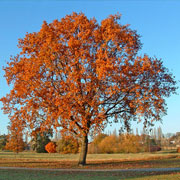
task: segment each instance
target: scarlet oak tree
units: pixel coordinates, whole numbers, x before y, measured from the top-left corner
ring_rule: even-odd
[[[26,34],[25,38],[19,40],[19,47],[22,51],[16,56],[11,58],[11,60],[4,69],[7,82],[13,86],[12,91],[0,100],[4,103],[4,112],[10,114],[10,120],[15,119],[32,128],[40,127],[42,130],[52,126],[55,128],[60,127],[65,131],[73,133],[82,138],[82,143],[79,164],[85,165],[88,143],[88,137],[89,133],[103,129],[107,123],[120,121],[124,127],[129,128],[131,120],[141,120],[147,125],[156,120],[161,120],[162,115],[166,114],[166,108],[165,97],[169,97],[171,93],[175,93],[176,89],[176,83],[171,73],[163,66],[162,61],[155,58],[151,58],[146,55],[142,57],[136,55],[141,47],[139,36],[136,32],[130,29],[128,25],[120,25],[120,15],[111,15],[100,23],[99,25],[95,19],[89,19],[82,13],[72,13],[59,21],[55,20],[51,23],[44,22],[39,32]]]

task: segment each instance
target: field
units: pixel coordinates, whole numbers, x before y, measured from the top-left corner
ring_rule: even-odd
[[[172,172],[174,171],[168,172],[163,171],[159,172],[135,171],[115,171],[115,169],[123,169],[146,168],[159,168],[176,167],[180,167],[180,154],[173,152],[142,153],[132,154],[88,154],[87,159],[87,165],[79,168],[77,164],[79,155],[70,154],[66,155],[56,154],[41,154],[25,152],[16,154],[9,152],[0,152],[0,167],[16,167],[37,168],[35,169],[24,170],[18,169],[0,169],[0,180],[22,180],[20,179],[27,180],[35,179],[38,180],[60,179],[62,180],[66,179],[71,180],[79,180],[83,179],[90,180],[90,179],[97,180],[95,179],[102,180],[100,179],[106,180],[106,179],[110,180],[131,179],[135,180],[139,179],[140,180],[165,179],[169,180],[180,179],[180,171]],[[39,168],[49,168],[53,170],[47,171],[38,169]],[[57,169],[70,169],[72,170],[60,171]],[[112,169],[112,172],[105,170],[107,169]],[[78,168],[79,172],[74,170]],[[101,170],[98,172],[92,170]]]
[[[158,152],[156,153],[144,153],[130,154],[132,153],[126,154],[88,154],[87,159],[87,166],[80,168],[87,169],[112,169],[147,168],[153,168],[158,167],[162,168],[167,167],[180,167],[180,154],[173,152]],[[24,152],[17,154],[10,152],[0,152],[0,166],[9,167],[20,167],[43,168],[79,168],[77,164],[79,156],[78,154],[68,154],[64,155],[55,153],[54,154],[40,153],[34,153]]]

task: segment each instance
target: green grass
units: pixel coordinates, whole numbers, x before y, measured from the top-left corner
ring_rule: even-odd
[[[164,172],[74,172],[70,171],[70,172],[49,171],[47,171],[27,170],[0,170],[0,180],[85,180],[83,179],[90,180],[125,180],[123,179],[130,180],[142,180],[140,179],[147,180],[156,180],[154,179],[161,180],[176,180],[180,179],[180,173]]]
[[[162,175],[150,176],[145,177],[131,178],[129,179],[136,180],[180,180],[180,174],[179,173],[177,174],[173,173],[175,174],[166,175]]]

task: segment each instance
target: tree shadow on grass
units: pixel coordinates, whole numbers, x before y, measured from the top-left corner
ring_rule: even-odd
[[[20,160],[18,161],[0,161],[0,166],[3,167],[1,166],[8,167],[18,167],[35,168],[57,168],[55,169],[60,168],[72,168],[78,165],[77,164],[76,162],[56,161],[40,161],[42,160],[36,161],[26,161]]]
[[[121,169],[132,168],[146,168],[163,167],[180,167],[180,158],[173,157],[175,158],[163,159],[146,160],[142,160],[126,161],[96,161],[88,162],[87,166],[90,168],[105,168],[110,169],[117,168]]]
[[[172,150],[170,151],[162,151],[159,153],[164,154],[176,154],[177,152],[177,150]]]
[[[176,158],[176,156],[173,157],[175,158],[161,159],[157,159],[151,160],[153,159],[145,160],[128,160],[124,161],[118,160],[97,160],[87,161],[87,165],[83,167],[79,167],[78,165],[78,161],[64,161],[66,160],[61,161],[57,161],[41,160],[42,159],[36,160],[32,160],[26,159],[28,160],[22,159],[0,159],[0,166],[15,167],[19,167],[42,168],[69,169],[67,168],[72,169],[70,168],[77,169],[123,169],[142,168],[155,168],[162,167],[160,168],[169,167],[180,167],[180,158]]]

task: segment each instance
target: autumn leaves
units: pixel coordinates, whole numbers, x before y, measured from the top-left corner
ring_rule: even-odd
[[[13,86],[12,91],[5,97],[1,99],[4,105],[4,112],[8,112],[11,122],[20,122],[25,127],[31,127],[32,130],[38,127],[42,129],[60,127],[65,131],[76,134],[78,136],[87,138],[89,133],[94,133],[104,128],[109,121],[120,121],[124,127],[129,128],[131,120],[135,120],[139,119],[150,125],[153,120],[160,120],[162,115],[166,113],[166,104],[164,98],[169,96],[176,91],[176,83],[173,77],[163,65],[161,60],[150,58],[146,55],[143,57],[137,57],[137,53],[141,46],[138,34],[127,26],[120,24],[120,15],[112,15],[105,19],[99,25],[95,19],[89,19],[82,13],[73,13],[64,17],[60,21],[56,20],[51,23],[44,22],[39,32],[26,34],[25,38],[19,41],[19,47],[21,51],[17,56],[13,57],[5,69],[5,76],[9,84]],[[85,157],[87,152],[87,145],[83,144],[81,149]],[[84,138],[83,143],[89,143]],[[85,164],[85,158],[83,158],[82,164]]]

